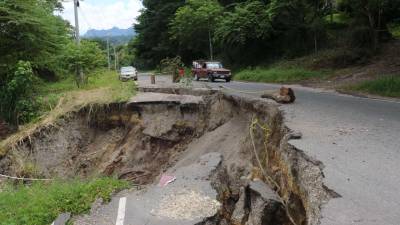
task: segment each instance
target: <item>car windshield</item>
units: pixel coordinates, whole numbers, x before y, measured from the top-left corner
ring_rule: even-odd
[[[214,63],[207,63],[207,68],[210,69],[218,69],[223,68],[222,64],[220,63],[216,63],[218,62]]]
[[[122,67],[121,70],[121,72],[131,72],[135,71],[135,68],[131,67]]]

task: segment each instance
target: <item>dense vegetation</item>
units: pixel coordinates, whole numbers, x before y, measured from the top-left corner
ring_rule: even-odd
[[[0,123],[18,129],[20,125],[27,124],[17,133],[4,140],[0,140],[0,155],[4,155],[7,151],[10,143],[15,143],[22,135],[27,135],[38,127],[51,124],[66,113],[78,110],[85,105],[97,103],[104,104],[117,101],[125,101],[134,94],[134,84],[130,82],[121,83],[116,72],[103,69],[107,64],[105,46],[100,40],[82,40],[79,45],[75,40],[74,30],[72,26],[60,17],[55,15],[55,11],[63,10],[60,0],[0,0]],[[79,214],[89,210],[93,201],[98,198],[102,198],[107,201],[113,192],[128,187],[128,183],[112,178],[96,178],[88,180],[30,182],[19,185],[15,182],[0,181],[0,224],[50,224],[61,212],[69,212],[73,214]],[[23,172],[17,175],[24,177],[38,177],[34,165],[27,163],[22,163],[21,167]]]
[[[312,78],[320,78],[326,75],[322,72],[316,71],[312,71],[301,68],[281,68],[278,67],[274,68],[264,68],[244,69],[237,73],[235,78],[240,80],[275,83],[273,82],[283,83],[300,81]]]
[[[187,63],[194,59],[211,57],[211,52],[217,58],[235,67],[252,66],[273,61],[283,58],[290,58],[320,51],[321,49],[332,48],[348,49],[352,53],[338,54],[337,61],[341,58],[359,59],[375,53],[379,48],[380,43],[390,40],[392,36],[392,27],[397,27],[400,22],[400,1],[393,0],[227,0],[143,0],[145,7],[135,26],[138,37],[131,46],[136,52],[137,59],[143,67],[154,67],[164,58],[179,55]]]
[[[390,97],[400,97],[400,77],[390,76],[385,76],[375,80],[371,80],[362,82],[360,84],[352,85],[347,86],[342,89],[345,91],[351,91],[349,92],[355,91],[363,93],[371,94]]]
[[[86,74],[93,70],[106,64],[105,54],[101,50],[96,42],[84,41],[78,47],[74,42],[74,35],[73,28],[59,16],[55,16],[53,12],[63,9],[59,0],[1,0],[0,6],[0,119],[16,125],[26,123],[39,116],[39,111],[43,103],[37,96],[41,86],[44,82],[61,80],[74,76],[77,85],[82,86],[87,83],[87,76],[76,76],[78,69]]]
[[[62,181],[53,181],[48,184],[41,182],[34,183],[28,186],[21,185],[16,188],[12,185],[6,185],[0,193],[0,224],[9,225],[13,225],[24,224],[29,225],[50,224],[58,217],[60,213],[69,212],[75,215],[86,212],[90,209],[91,205],[97,198],[101,198],[105,201],[109,201],[113,192],[123,189],[128,187],[128,182],[118,180],[111,178],[100,178],[87,181],[83,181],[77,180],[68,182]]]
[[[313,77],[323,77],[324,73],[302,65],[294,68],[278,67],[271,67],[270,64],[283,59],[290,59],[312,53],[324,52],[328,49],[335,49],[334,54],[320,57],[316,65],[323,65],[328,68],[338,68],[361,62],[378,51],[382,43],[400,36],[400,1],[394,0],[187,0],[143,0],[145,8],[134,26],[138,36],[125,44],[111,43],[111,69],[117,62],[117,67],[130,65],[153,69],[158,66],[162,59],[179,56],[187,66],[194,59],[216,58],[239,71],[237,78],[247,80],[272,82],[293,81]],[[53,12],[63,10],[59,0],[1,0],[0,8],[0,119],[15,125],[27,123],[40,116],[43,106],[43,98],[40,98],[43,84],[62,81],[66,79],[70,82],[74,81],[81,87],[86,86],[91,73],[98,68],[106,66],[107,45],[105,39],[83,40],[80,46],[75,45],[73,27]],[[79,71],[87,76],[81,77]]]

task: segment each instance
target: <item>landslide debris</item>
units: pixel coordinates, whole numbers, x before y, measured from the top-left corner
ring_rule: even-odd
[[[55,124],[38,129],[31,135],[12,145],[8,153],[0,159],[0,173],[21,176],[33,175],[44,177],[58,177],[67,178],[79,176],[112,175],[144,185],[153,183],[160,174],[170,169],[177,169],[192,164],[204,155],[214,152],[221,154],[223,161],[208,179],[217,193],[217,200],[221,203],[220,208],[215,215],[205,218],[200,224],[238,224],[311,225],[318,224],[321,206],[335,195],[323,185],[322,164],[290,145],[288,141],[294,134],[283,124],[283,117],[276,104],[268,100],[256,99],[226,94],[213,90],[204,89],[158,88],[143,87],[140,94],[127,103],[87,106],[76,112],[61,117]],[[188,192],[186,196],[197,196],[196,193]]]

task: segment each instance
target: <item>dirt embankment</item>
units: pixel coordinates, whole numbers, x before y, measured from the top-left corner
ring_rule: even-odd
[[[364,81],[372,80],[386,76],[400,76],[400,40],[394,40],[383,44],[375,56],[369,56],[365,54],[358,53],[354,53],[350,50],[345,49],[332,53],[322,54],[319,56],[310,56],[304,58],[306,62],[298,61],[303,64],[310,64],[309,68],[317,70],[324,70],[328,69],[332,73],[330,76],[319,79],[313,79],[301,82],[302,85],[319,88],[336,89],[340,90],[346,86],[358,84]]]
[[[142,184],[151,183],[162,172],[171,167],[181,167],[191,163],[207,153],[214,152],[220,153],[224,159],[221,166],[211,179],[222,203],[222,208],[216,216],[206,219],[203,224],[294,224],[299,225],[318,224],[321,205],[335,195],[323,185],[321,163],[312,159],[288,143],[292,133],[283,125],[283,116],[275,104],[265,100],[258,100],[230,95],[210,90],[166,89],[141,88],[143,92],[156,92],[165,94],[141,94],[132,101],[125,104],[98,105],[84,108],[59,120],[52,126],[37,131],[10,147],[9,152],[0,159],[0,173],[21,176],[61,177],[90,176],[100,174],[113,175]]]

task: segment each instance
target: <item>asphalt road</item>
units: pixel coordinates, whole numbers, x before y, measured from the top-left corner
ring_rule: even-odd
[[[281,108],[285,114],[286,125],[293,130],[300,131],[303,135],[302,139],[290,141],[295,146],[324,164],[325,185],[339,194],[340,198],[330,200],[322,209],[322,225],[348,225],[352,224],[369,225],[400,225],[400,102],[394,101],[377,100],[343,95],[332,92],[307,88],[297,86],[293,86],[297,99],[294,104],[282,105]],[[139,204],[144,206],[138,209],[145,209],[147,198],[143,198],[144,194],[134,192],[115,197],[110,204],[82,218],[75,224],[141,224],[137,221],[148,220],[148,218],[138,216],[141,211],[136,208]],[[281,85],[276,85],[256,83],[234,82],[227,83],[223,82],[210,83],[201,81],[194,82],[194,86],[205,87],[222,88],[226,91],[240,95],[251,95],[258,98],[260,94],[247,94],[242,92],[254,92],[266,90],[277,90]],[[166,76],[157,77],[157,84],[170,84],[170,77]],[[149,83],[149,76],[141,75],[138,80],[142,84]],[[126,213],[125,222],[117,222],[121,212]],[[150,189],[149,195],[153,195]]]
[[[294,104],[280,106],[285,114],[286,123],[288,127],[303,134],[303,138],[299,140],[294,140],[290,142],[324,164],[325,185],[340,194],[341,198],[332,199],[323,208],[321,225],[348,225],[352,224],[373,225],[400,225],[400,102],[362,98],[330,92],[296,86],[292,86],[295,92],[297,99]],[[204,85],[216,88],[223,86],[226,91],[242,94],[242,90],[251,92],[264,90],[279,89],[279,85],[240,82],[220,83],[195,82],[196,85]],[[254,96],[259,96],[259,94],[250,94]]]

